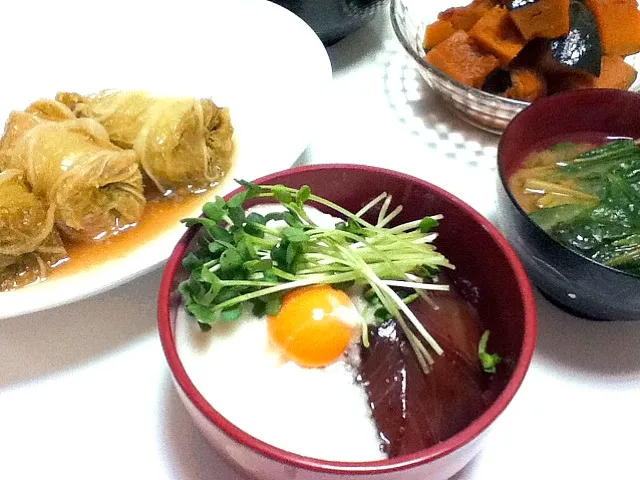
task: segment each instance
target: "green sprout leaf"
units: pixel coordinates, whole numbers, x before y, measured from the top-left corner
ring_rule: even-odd
[[[222,272],[227,272],[241,266],[243,263],[243,259],[242,257],[235,248],[229,248],[223,252],[220,258],[220,268]]]
[[[253,316],[257,317],[261,317],[265,315],[266,313],[266,303],[260,299],[255,299],[251,302],[253,303],[252,314]]]
[[[241,240],[237,242],[236,249],[242,258],[243,262],[251,260],[258,260],[258,254],[253,246],[246,237],[241,239]]]
[[[234,321],[239,319],[242,313],[242,304],[238,304],[234,306],[223,310],[220,315],[221,320],[226,321]]]
[[[188,227],[190,227],[199,225],[203,226],[212,239],[223,239],[226,241],[230,236],[229,232],[223,228],[216,222],[210,219],[206,218],[188,218],[181,221]]]
[[[247,271],[248,274],[254,274],[260,272],[264,272],[269,269],[273,266],[273,262],[269,259],[264,259],[260,260],[258,259],[248,261],[243,264],[243,268]]]
[[[272,212],[265,215],[265,219],[267,222],[272,221],[281,221],[285,220],[285,216],[289,213],[287,212]]]
[[[419,229],[421,233],[426,233],[437,227],[440,223],[438,221],[430,217],[425,217],[425,219],[424,217],[420,223],[419,228]]]
[[[285,255],[285,264],[287,267],[287,271],[291,272],[295,262],[300,252],[299,243],[295,243],[291,242],[292,243],[288,243]]]
[[[310,198],[311,194],[311,190],[309,186],[305,185],[301,187],[296,196],[296,203],[301,206]]]
[[[248,191],[245,190],[235,195],[231,198],[229,200],[227,203],[229,209],[236,208],[238,207],[242,208],[246,199],[248,195]]]
[[[281,298],[278,296],[274,297],[273,297],[268,300],[265,306],[265,313],[270,316],[272,316],[277,315],[280,310],[282,305]]]
[[[263,193],[262,187],[251,182],[243,180],[236,180],[235,181],[242,186],[246,188],[247,195],[246,198],[253,198]]]
[[[245,220],[245,212],[243,206],[234,206],[229,208],[228,215],[234,225],[240,227],[244,224]]]
[[[215,311],[211,309],[201,305],[194,303],[187,303],[186,308],[189,313],[196,317],[200,324],[201,323],[210,324],[215,322],[217,319],[217,315]]]
[[[193,253],[191,252],[182,260],[182,264],[185,269],[191,272],[197,269],[202,267],[203,261],[199,258]]]
[[[210,331],[212,327],[210,323],[197,322],[200,328],[200,330],[204,333],[208,332]]]
[[[336,289],[345,291],[350,289],[351,288],[355,285],[355,280],[350,280],[352,281],[341,282],[333,284],[332,286]]]
[[[268,269],[263,272],[264,278],[265,281],[274,282],[278,282],[279,278],[272,269]]]
[[[223,198],[217,196],[214,202],[207,202],[203,207],[203,212],[206,217],[214,222],[219,223],[225,218],[227,205]]]
[[[254,212],[253,212],[248,215],[246,219],[248,223],[258,224],[263,226],[267,224],[267,219],[262,215],[258,213]]]
[[[284,204],[288,204],[292,202],[293,198],[290,192],[282,185],[278,185],[273,188],[272,192],[275,199]]]
[[[214,273],[210,271],[207,267],[203,265],[201,269],[200,278],[201,282],[206,282],[213,286],[216,286],[216,288],[220,289],[220,280],[218,276]]]
[[[244,227],[244,232],[249,235],[254,236],[258,238],[264,238],[265,233],[260,227],[266,226],[267,220],[264,216],[254,212],[251,212],[246,218],[246,223]]]
[[[302,223],[297,216],[289,211],[284,214],[283,219],[290,227],[302,227],[303,225]]]
[[[478,355],[484,371],[488,373],[496,373],[496,368],[498,364],[502,361],[501,357],[497,354],[489,354],[487,351],[487,345],[490,334],[490,330],[486,330],[483,334],[479,342],[478,351]]]
[[[271,249],[270,254],[271,258],[276,265],[286,265],[286,243],[281,242]]]
[[[209,243],[207,248],[209,252],[209,253],[214,254],[213,258],[217,258],[226,248],[222,243],[217,242],[213,242]]]
[[[305,231],[300,228],[292,227],[287,227],[282,230],[282,233],[287,240],[291,243],[300,243],[308,241],[310,237]]]

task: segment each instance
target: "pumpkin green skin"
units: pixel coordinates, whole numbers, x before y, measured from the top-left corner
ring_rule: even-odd
[[[594,15],[584,4],[578,1],[572,1],[570,5],[570,30],[567,36],[552,41],[550,45],[552,56],[562,66],[572,69],[578,69],[596,76],[600,76],[601,70],[602,48],[601,38]]]
[[[507,0],[504,4],[508,10],[513,10],[521,8],[526,8],[526,7],[534,4],[539,2],[541,0]]]

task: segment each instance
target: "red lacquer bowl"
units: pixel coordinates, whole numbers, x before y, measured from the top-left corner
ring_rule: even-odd
[[[463,202],[439,188],[419,179],[387,170],[357,165],[321,165],[291,169],[259,179],[257,183],[282,184],[292,187],[309,185],[313,192],[355,212],[384,190],[392,194],[396,202],[405,206],[399,221],[409,221],[431,214],[443,214],[445,218],[438,228],[440,235],[436,246],[457,266],[456,275],[473,283],[479,291],[478,309],[487,326],[492,332],[492,347],[506,359],[495,380],[496,400],[469,426],[454,436],[432,447],[416,453],[383,461],[364,463],[331,462],[296,455],[262,442],[234,426],[213,408],[194,386],[180,361],[174,339],[174,328],[180,301],[176,286],[187,276],[180,263],[190,249],[195,230],[188,231],[175,249],[166,267],[159,294],[158,324],[162,345],[180,395],[187,409],[204,435],[221,455],[247,475],[262,480],[396,479],[409,480],[437,480],[449,478],[464,467],[479,451],[488,428],[507,406],[520,386],[531,361],[536,338],[536,311],[531,287],[520,261],[506,240],[491,223]]]

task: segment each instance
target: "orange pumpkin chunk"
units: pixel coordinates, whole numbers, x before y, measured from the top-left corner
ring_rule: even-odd
[[[585,0],[585,4],[591,11],[595,15],[602,41],[603,54],[613,56],[626,56],[640,51],[640,15],[637,0]]]
[[[426,61],[452,78],[471,87],[480,88],[488,74],[498,67],[499,63],[497,58],[479,48],[466,32],[458,31],[435,47],[426,55]]]
[[[539,0],[534,3],[525,3],[523,7],[516,8],[510,11],[510,15],[516,25],[524,38],[528,40],[535,38],[556,38],[564,36],[569,33],[570,25],[570,0]]]
[[[578,70],[574,71],[575,72],[556,73],[547,76],[547,84],[548,94],[553,94],[588,88],[593,88],[594,82],[594,77],[591,75]]]
[[[601,76],[595,78],[593,87],[598,88],[610,88],[626,90],[633,84],[637,76],[637,71],[630,65],[625,62],[623,58],[617,57],[604,56],[602,59]]]
[[[429,50],[448,38],[456,32],[450,21],[445,20],[438,20],[430,25],[429,24],[425,32],[424,45],[425,50]]]
[[[540,97],[544,96],[546,92],[546,84],[542,75],[534,70],[524,69],[518,69],[511,72],[512,87],[509,88],[505,93],[506,97],[530,102],[535,100]]]
[[[496,6],[484,15],[473,27],[468,33],[476,43],[497,57],[504,67],[511,62],[524,47],[526,42],[522,37],[511,19],[508,11],[500,6]]]
[[[496,4],[496,0],[474,0],[469,6],[452,8],[445,10],[438,15],[438,19],[448,21],[455,30],[462,30],[467,31],[472,28],[474,24]]]
[[[589,88],[610,88],[626,90],[633,84],[637,76],[636,70],[630,65],[625,62],[623,58],[619,57],[603,56],[601,63],[601,73],[599,77],[594,76],[579,72],[556,75],[549,77],[549,89],[551,93]]]

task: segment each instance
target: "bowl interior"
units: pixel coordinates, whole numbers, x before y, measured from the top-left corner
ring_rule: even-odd
[[[433,214],[443,214],[444,218],[438,228],[440,235],[436,245],[457,267],[454,278],[462,285],[472,286],[478,299],[477,306],[485,324],[492,332],[492,346],[506,359],[492,386],[497,399],[484,414],[464,430],[453,437],[427,450],[412,455],[366,464],[368,472],[375,463],[380,469],[404,467],[437,458],[469,442],[485,429],[507,405],[517,390],[529,365],[535,341],[535,306],[529,282],[518,259],[504,238],[486,219],[454,197],[438,188],[418,179],[394,172],[370,167],[350,165],[326,165],[297,168],[260,179],[258,183],[277,183],[292,187],[309,185],[314,193],[330,200],[352,211],[358,210],[383,191],[393,194],[394,204],[401,204],[405,207],[398,221],[409,221]],[[187,276],[179,263],[192,246],[194,234],[191,230],[176,248],[165,272],[160,294],[159,325],[164,349],[175,377],[188,396],[200,395],[192,385],[177,357],[173,340],[173,330],[180,300],[176,292],[177,284]],[[272,447],[243,434],[208,406],[204,414],[227,434],[268,456],[304,467],[327,468],[333,471],[346,464],[306,459]],[[198,398],[196,404],[206,403],[203,398]],[[351,464],[351,472],[356,464]]]
[[[603,89],[592,89],[565,93],[541,99],[535,102],[513,120],[502,137],[499,145],[498,164],[503,181],[508,180],[522,164],[528,154],[559,142],[586,134],[640,138],[640,94],[626,91]]]

